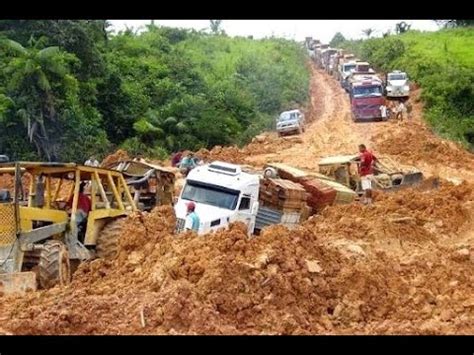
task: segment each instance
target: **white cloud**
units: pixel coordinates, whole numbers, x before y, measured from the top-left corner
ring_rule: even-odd
[[[325,42],[329,42],[335,33],[339,31],[347,38],[355,39],[363,37],[362,30],[368,28],[372,28],[376,30],[375,35],[380,35],[390,29],[394,32],[395,24],[403,20],[222,20],[222,26],[226,33],[231,36],[248,36],[252,35],[255,38],[261,38],[273,35],[279,37],[284,37],[301,41],[307,36],[311,36]],[[199,30],[204,29],[209,27],[209,20],[155,20],[155,25],[162,25],[171,27],[192,28]],[[115,31],[123,30],[128,26],[136,29],[143,28],[146,24],[150,24],[151,20],[109,20]],[[439,28],[433,20],[404,20],[406,22],[412,25],[412,29],[427,31],[434,31]]]

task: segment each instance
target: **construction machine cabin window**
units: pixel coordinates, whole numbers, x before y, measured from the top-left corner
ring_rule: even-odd
[[[225,188],[220,186],[189,180],[188,180],[183,190],[182,199],[226,209],[233,210],[236,208],[240,192],[235,190]]]

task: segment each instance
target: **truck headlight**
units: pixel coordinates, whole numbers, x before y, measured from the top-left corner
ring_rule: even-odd
[[[409,91],[409,87],[410,86],[406,85],[403,87],[404,91]]]

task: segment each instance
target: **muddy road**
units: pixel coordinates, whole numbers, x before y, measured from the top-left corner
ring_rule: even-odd
[[[301,137],[301,141],[288,148],[280,149],[275,142],[275,152],[267,154],[255,154],[245,160],[252,165],[262,165],[266,162],[284,162],[302,168],[317,169],[317,162],[321,157],[338,154],[354,154],[359,144],[363,143],[377,154],[382,154],[401,164],[417,166],[422,171],[426,177],[437,176],[457,182],[464,179],[474,183],[474,155],[454,143],[440,138],[433,134],[422,118],[422,105],[419,100],[420,90],[414,90],[410,99],[413,108],[409,120],[399,124],[395,121],[354,123],[351,118],[349,101],[347,93],[343,90],[337,81],[324,72],[313,67],[310,91],[311,95],[311,104],[306,114],[311,123]],[[278,142],[277,134],[272,133],[272,138]]]

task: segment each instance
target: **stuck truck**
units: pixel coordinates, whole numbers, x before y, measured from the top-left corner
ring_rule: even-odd
[[[240,221],[247,225],[249,235],[258,234],[260,230],[266,226],[274,224],[281,224],[291,227],[297,225],[311,214],[328,204],[337,203],[347,203],[353,201],[356,195],[353,191],[325,176],[308,175],[302,174],[298,175],[281,166],[268,167],[264,172],[246,172],[238,165],[216,161],[209,164],[197,167],[189,173],[175,207],[175,211],[177,219],[177,232],[183,231],[186,217],[186,204],[192,200],[195,204],[195,210],[200,219],[198,234],[204,234],[225,227],[231,222]],[[280,175],[279,171],[286,170],[293,180],[286,179],[287,175]]]

